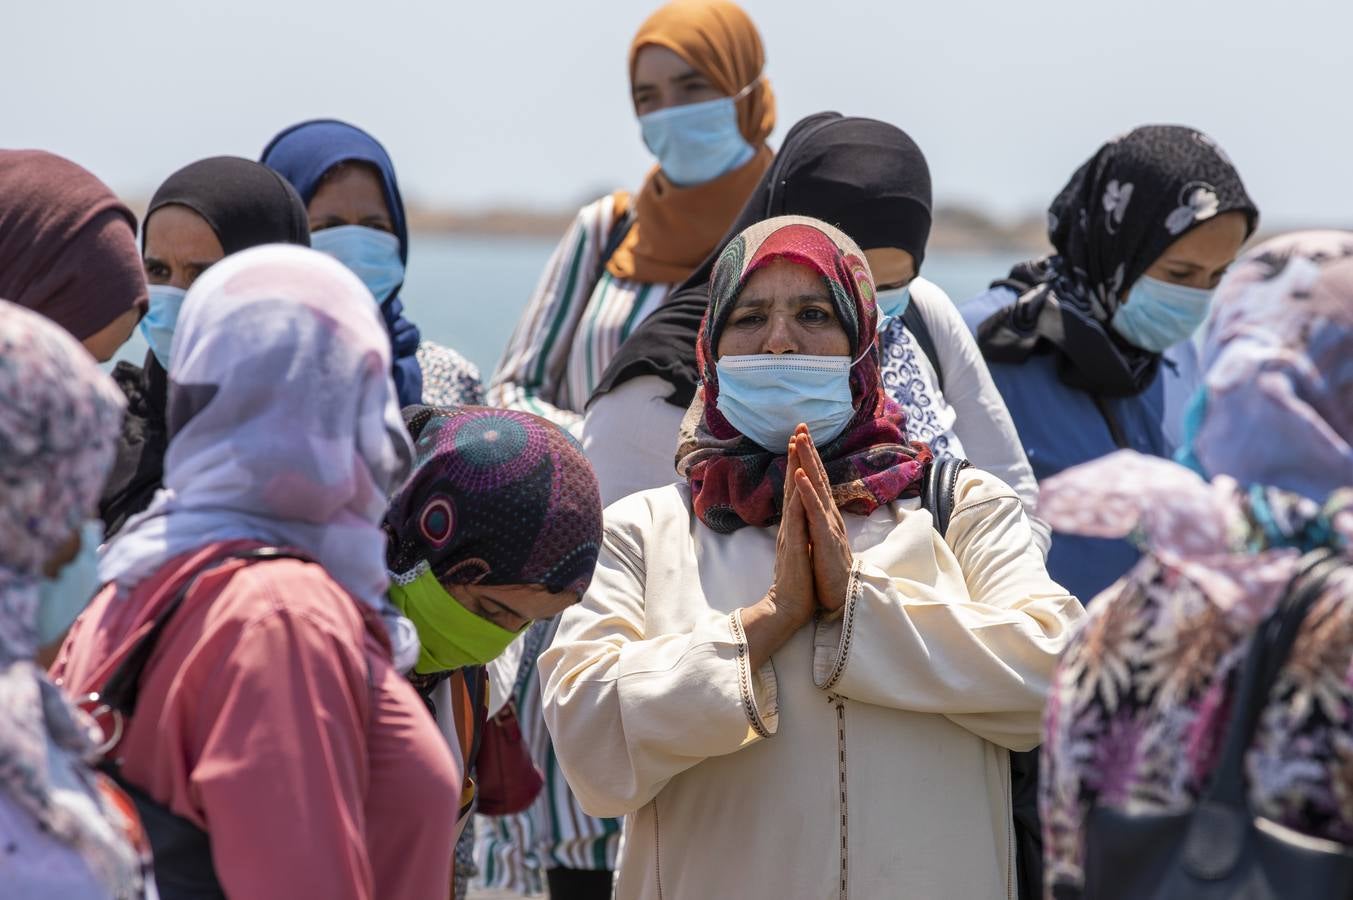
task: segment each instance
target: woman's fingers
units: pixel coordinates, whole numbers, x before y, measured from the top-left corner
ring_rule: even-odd
[[[813,486],[807,473],[800,469],[796,477],[803,480],[799,483],[798,501],[805,513],[806,523],[811,533],[814,545],[820,545],[831,538],[831,520],[820,496]]]
[[[790,500],[789,506],[785,509],[782,521],[787,530],[786,535],[789,540],[801,549],[806,548],[809,536],[804,504],[804,495],[802,491],[796,490]],[[797,477],[789,479],[797,480]]]
[[[795,438],[800,466],[808,476],[812,489],[827,508],[834,505],[832,500],[830,482],[810,434],[805,426],[801,424]]]

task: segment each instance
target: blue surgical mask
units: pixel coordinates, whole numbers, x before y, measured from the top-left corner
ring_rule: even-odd
[[[56,577],[43,580],[39,587],[39,603],[37,623],[38,646],[43,647],[51,645],[62,637],[74,621],[90,602],[100,583],[98,577],[98,551],[104,536],[103,522],[96,519],[85,522],[80,531],[81,545],[77,555],[60,570]]]
[[[141,321],[139,327],[152,352],[163,368],[169,369],[173,336],[186,293],[184,289],[162,284],[148,284],[149,301],[148,311]]]
[[[733,427],[760,446],[776,454],[786,453],[790,437],[800,423],[806,424],[814,441],[821,447],[838,437],[854,415],[849,377],[852,361],[849,357],[790,354],[756,354],[723,357],[715,364],[719,384],[718,409]]]
[[[639,121],[644,142],[657,159],[662,170],[673,183],[679,186],[690,186],[709,182],[747,163],[754,156],[754,149],[743,137],[739,129],[734,96],[667,108],[639,116]]]
[[[888,329],[893,321],[904,314],[909,305],[910,299],[910,290],[909,285],[879,290],[876,295],[876,302],[879,314],[878,323],[878,331],[882,333]]]
[[[1137,347],[1158,354],[1191,337],[1207,316],[1212,294],[1210,290],[1174,284],[1142,275],[1132,287],[1125,302],[1115,313],[1111,321],[1112,326],[1127,341]]]
[[[337,259],[361,279],[379,304],[389,299],[404,281],[405,268],[400,258],[400,245],[397,236],[378,229],[357,225],[345,225],[328,228],[313,232],[311,236],[312,247]]]

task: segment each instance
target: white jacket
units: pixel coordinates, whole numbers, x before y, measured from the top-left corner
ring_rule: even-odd
[[[1055,661],[1084,608],[1049,578],[1020,501],[1009,487],[986,473],[968,469],[961,477],[946,544],[916,499],[891,503],[868,517],[845,516],[857,563],[842,617],[805,626],[757,672],[751,672],[738,610],[761,599],[770,584],[777,530],[747,527],[730,535],[716,534],[694,518],[684,484],[631,495],[607,510],[604,545],[595,579],[582,603],[565,611],[553,645],[539,658],[546,719],[565,775],[585,810],[596,815],[629,815],[617,889],[618,900],[734,898],[1012,898],[1014,887],[1008,753],[1038,743],[1042,707]]]

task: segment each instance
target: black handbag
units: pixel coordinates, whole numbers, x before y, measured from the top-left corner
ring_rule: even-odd
[[[1249,805],[1243,762],[1270,692],[1288,656],[1307,611],[1321,595],[1329,577],[1345,564],[1336,554],[1324,549],[1307,555],[1279,605],[1254,634],[1239,674],[1217,767],[1207,789],[1193,809],[1182,813],[1133,815],[1105,807],[1092,808],[1086,823],[1084,897],[1088,900],[1158,900],[1227,898],[1231,900],[1330,900],[1353,897],[1353,849],[1332,841],[1308,836],[1256,815]]]
[[[1015,886],[1019,900],[1040,900],[1043,896],[1043,845],[1040,814],[1038,806],[1040,755],[1039,747],[1025,752],[1008,751],[1011,781],[1012,829],[1014,861],[1016,868]],[[930,512],[936,531],[944,538],[954,509],[957,484],[961,472],[970,465],[966,460],[951,458],[935,459],[927,473],[921,489],[922,508]],[[931,338],[915,332],[924,349]],[[938,373],[939,369],[937,357],[931,358]],[[913,323],[907,319],[908,327],[914,329]],[[916,308],[908,306],[908,312]]]

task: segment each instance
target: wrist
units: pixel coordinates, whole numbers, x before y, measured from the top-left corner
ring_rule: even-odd
[[[776,603],[774,587],[760,601],[739,610],[739,617],[748,645],[749,660],[754,671],[759,668],[798,630],[784,609]]]

